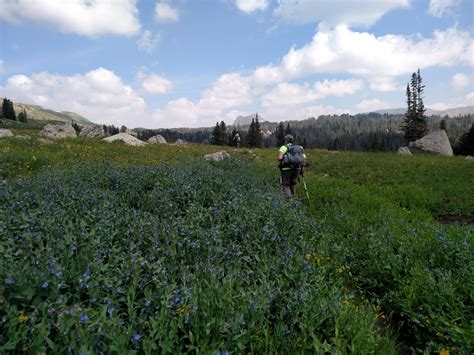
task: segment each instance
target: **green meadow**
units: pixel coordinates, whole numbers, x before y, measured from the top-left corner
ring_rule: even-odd
[[[240,149],[201,145],[152,145],[136,147],[79,139],[60,140],[50,144],[12,138],[0,139],[0,229],[0,352],[57,353],[203,353],[207,354],[256,353],[382,354],[442,352],[467,355],[474,347],[473,307],[474,163],[459,157],[419,155],[409,157],[386,153],[358,153],[306,150],[310,167],[304,176],[309,200],[300,181],[296,198],[290,200],[279,194],[279,173],[276,162],[276,149]],[[232,157],[222,162],[205,162],[202,155],[225,149]],[[13,130],[15,134],[35,134],[35,130]]]

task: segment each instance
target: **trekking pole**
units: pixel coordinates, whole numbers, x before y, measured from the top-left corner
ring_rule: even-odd
[[[305,180],[304,175],[302,175],[303,181],[303,183],[305,190],[309,205],[311,203],[307,187]]]

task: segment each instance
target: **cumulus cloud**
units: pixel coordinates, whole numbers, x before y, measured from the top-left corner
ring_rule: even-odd
[[[470,106],[474,106],[474,91],[472,91],[467,94],[463,96],[450,98],[444,102],[439,102],[433,103],[426,105],[428,107],[432,109],[439,110],[444,110],[457,107]]]
[[[334,25],[345,24],[349,26],[355,25],[367,27],[378,21],[385,13],[398,8],[406,8],[410,5],[410,0],[361,0],[357,1],[351,0],[323,0],[319,1],[309,0],[279,0],[278,5],[274,12],[275,15],[288,22],[301,24],[315,22],[322,22],[329,25]]]
[[[138,50],[144,52],[151,53],[161,38],[160,34],[153,35],[151,31],[147,30],[145,30],[137,41],[137,46]]]
[[[442,31],[435,31],[431,38],[411,37],[400,35],[392,35],[378,36],[365,32],[354,32],[344,25],[340,25],[333,29],[318,31],[313,38],[312,42],[298,49],[292,47],[278,66],[270,65],[257,68],[253,74],[253,80],[258,85],[264,85],[281,82],[320,73],[347,73],[368,78],[385,77],[382,81],[373,80],[373,88],[386,91],[392,86],[388,78],[396,76],[409,74],[418,68],[423,68],[435,66],[450,66],[456,64],[463,64],[474,65],[472,54],[474,46],[472,37],[469,32],[465,32],[452,28]]]
[[[468,85],[472,85],[474,82],[474,78],[465,74],[461,73],[456,73],[452,78],[452,83],[453,87],[457,90],[461,90],[468,86]]]
[[[93,1],[87,0],[71,0],[60,2],[56,0],[17,0],[15,1],[8,0],[0,2],[0,20],[19,23],[18,22],[30,21],[53,26],[63,32],[74,33],[91,37],[95,37],[105,34],[112,34],[130,36],[137,34],[140,29],[140,23],[138,17],[138,11],[136,7],[136,0],[97,0]]]
[[[262,96],[262,107],[288,106],[291,105],[295,106],[307,104],[328,96],[341,96],[350,95],[360,90],[364,85],[362,80],[326,80],[322,81],[318,81],[312,85],[306,84],[301,85],[292,83],[280,83],[271,91]]]
[[[157,3],[156,2],[155,11],[155,17],[156,21],[161,23],[170,22],[175,22],[179,20],[179,13],[178,9],[173,7],[166,1],[161,1]]]
[[[8,97],[22,102],[35,104],[60,110],[72,111],[82,115],[97,123],[102,123],[118,125],[131,124],[143,115],[146,105],[143,99],[137,95],[131,87],[124,84],[120,78],[111,71],[104,68],[100,68],[83,74],[78,74],[71,76],[64,76],[43,72],[34,74],[30,77],[23,75],[14,75],[9,78],[4,87],[0,87],[0,96]]]
[[[0,59],[0,74],[3,74],[5,71],[4,65],[4,61]]]
[[[246,13],[251,13],[257,10],[265,10],[268,6],[268,0],[235,0],[235,3],[239,10],[240,10]]]
[[[442,17],[445,12],[451,7],[457,6],[461,1],[459,0],[430,0],[428,12],[431,15],[435,17]]]
[[[172,86],[172,82],[163,77],[153,73],[147,74],[143,72],[139,72],[137,76],[138,80],[142,81],[142,89],[148,93],[155,94],[166,94],[171,90]]]
[[[356,111],[359,112],[371,112],[383,109],[386,109],[393,106],[391,104],[385,101],[377,99],[366,99],[359,102],[356,106]]]

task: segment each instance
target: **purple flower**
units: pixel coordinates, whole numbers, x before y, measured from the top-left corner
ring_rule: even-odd
[[[133,335],[131,339],[133,341],[131,342],[135,342],[138,341],[141,337],[141,335],[136,333],[136,334]]]
[[[16,283],[13,279],[9,278],[6,278],[5,281],[6,284],[9,285],[14,285]]]
[[[41,287],[44,289],[48,288],[49,284],[46,280],[42,285]]]
[[[90,320],[89,319],[87,314],[84,314],[79,318],[79,322],[82,323],[86,323]]]

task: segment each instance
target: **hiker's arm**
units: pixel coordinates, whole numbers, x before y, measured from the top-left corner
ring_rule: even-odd
[[[278,158],[277,158],[279,162],[283,161],[284,157],[284,155],[280,150],[278,153]]]

